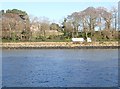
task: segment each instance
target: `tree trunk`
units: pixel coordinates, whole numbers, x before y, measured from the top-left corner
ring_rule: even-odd
[[[117,29],[117,16],[115,12],[115,32]]]
[[[100,35],[101,37],[101,25],[99,27]],[[101,16],[100,19],[100,24],[102,23],[101,20]]]
[[[44,32],[44,37],[46,37],[46,34],[44,29],[43,34]]]
[[[76,28],[76,37],[78,37],[78,25]]]
[[[86,38],[88,38],[87,34],[87,30],[85,33],[86,34]]]
[[[8,24],[9,26],[9,40],[11,37],[11,32],[12,30],[10,24]]]

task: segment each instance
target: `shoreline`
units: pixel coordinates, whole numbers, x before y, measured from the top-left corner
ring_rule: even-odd
[[[71,42],[15,42],[17,43],[13,42],[11,43],[1,43],[0,46],[2,49],[118,49],[120,46],[119,47],[118,42],[101,42],[103,43],[98,42],[84,43],[76,43],[78,44]]]

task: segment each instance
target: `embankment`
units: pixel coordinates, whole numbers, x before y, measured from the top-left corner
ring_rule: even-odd
[[[63,49],[67,48],[66,49],[72,48],[87,49],[92,48],[92,49],[96,48],[94,49],[101,48],[105,49],[106,47],[106,49],[111,48],[119,48],[119,46],[118,42],[99,42],[85,43],[80,43],[66,42],[15,42],[17,43],[14,42],[12,43],[0,43],[0,47],[2,47],[4,49],[24,49],[31,48],[35,49],[42,48],[40,49],[44,48],[48,48],[46,49],[50,48],[55,49],[53,48],[57,49],[56,48],[60,49],[65,48]]]

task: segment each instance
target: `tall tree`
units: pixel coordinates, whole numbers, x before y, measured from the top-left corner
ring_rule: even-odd
[[[78,36],[79,29],[78,29],[80,25],[80,16],[78,12],[76,12],[72,13],[72,14],[68,16],[68,21],[69,19],[72,23],[73,27],[74,27],[73,32],[75,32],[75,37],[79,37]]]

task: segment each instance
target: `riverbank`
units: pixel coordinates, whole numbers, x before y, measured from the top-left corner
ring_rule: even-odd
[[[79,49],[84,48],[82,49],[86,48],[84,49],[92,48],[96,48],[94,49],[101,48],[108,48],[106,49],[111,48],[119,48],[118,42],[99,42],[85,43],[76,43],[78,44],[71,42],[17,42],[15,43],[1,43],[0,46],[1,47],[4,49],[4,48],[7,49],[22,49],[31,48],[35,49],[42,48],[81,48]]]

